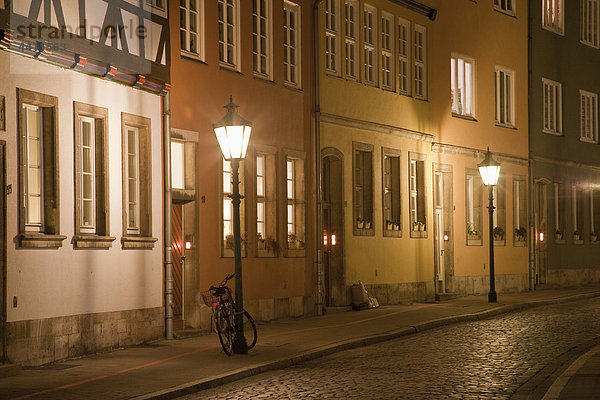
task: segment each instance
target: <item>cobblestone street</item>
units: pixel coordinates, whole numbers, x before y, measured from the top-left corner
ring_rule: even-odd
[[[600,341],[600,298],[544,307],[504,315],[486,320],[458,324],[367,347],[342,352],[283,370],[271,372],[185,397],[185,399],[301,399],[306,398],[333,399],[508,399],[523,384],[557,357],[573,347],[592,340]]]

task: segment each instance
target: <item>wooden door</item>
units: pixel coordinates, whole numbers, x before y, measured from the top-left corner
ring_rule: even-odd
[[[172,226],[172,260],[173,282],[173,300],[174,304],[173,317],[173,330],[179,330],[183,329],[183,258],[183,250],[182,203],[172,203],[172,216],[171,220]]]
[[[7,235],[6,230],[6,186],[5,163],[5,144],[0,141],[0,326],[1,330],[0,337],[0,362],[6,362],[6,296],[6,276],[7,272],[6,263],[6,239]]]

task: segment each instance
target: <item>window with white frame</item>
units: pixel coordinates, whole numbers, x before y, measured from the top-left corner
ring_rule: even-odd
[[[542,79],[543,87],[543,132],[556,135],[562,135],[562,84],[544,78]]]
[[[347,79],[358,80],[357,51],[357,44],[358,40],[357,36],[358,32],[356,27],[357,23],[357,14],[358,6],[356,0],[346,0],[345,5],[345,71]]]
[[[582,240],[583,236],[583,196],[581,195],[581,191],[578,187],[577,184],[573,184],[571,188],[572,219],[574,240],[577,241]]]
[[[218,23],[219,45],[219,58],[221,65],[239,70],[238,56],[239,48],[238,44],[239,40],[239,0],[218,0]]]
[[[410,21],[400,18],[398,20],[398,60],[399,62],[398,67],[399,71],[398,76],[399,83],[398,85],[400,94],[411,95],[411,79],[410,75],[411,70],[410,63]]]
[[[494,9],[508,14],[511,15],[515,15],[516,11],[515,4],[516,0],[494,0]]]
[[[377,50],[377,9],[370,5],[364,4],[363,27],[364,32],[363,45],[364,75],[364,82],[371,85],[377,85],[378,80],[377,61],[376,48]]]
[[[400,151],[384,149],[382,151],[383,194],[383,222],[384,220],[383,232],[384,236],[394,236],[399,237],[401,230],[401,218],[400,167]]]
[[[409,201],[410,227],[411,237],[426,237],[427,226],[426,221],[426,207],[425,182],[425,169],[426,155],[409,152]]]
[[[598,94],[593,93],[582,90],[580,90],[580,140],[585,142],[594,143],[598,143]]]
[[[180,0],[180,45],[182,53],[204,59],[204,19],[203,10],[204,0]]]
[[[29,231],[34,231],[43,232],[44,228],[44,192],[43,188],[44,184],[43,135],[43,128],[42,111],[41,107],[31,105],[27,104],[23,104],[25,115],[24,124],[25,164],[25,170],[23,176],[25,182],[24,186],[25,208],[26,213],[25,224],[25,229]]]
[[[286,223],[287,227],[287,256],[305,256],[305,233],[306,229],[305,224],[305,203],[304,154],[296,154],[296,156],[287,155],[285,160],[286,176],[286,196],[287,202],[286,209],[287,219]]]
[[[493,215],[493,232],[495,240],[505,240],[506,224],[506,192],[505,177],[501,174],[496,185],[492,187],[493,197],[493,204],[494,208]]]
[[[475,81],[474,76],[474,60],[456,55],[451,56],[451,90],[452,112],[454,114],[463,116],[474,117],[474,85]]]
[[[558,182],[554,182],[553,185],[554,217],[555,237],[555,241],[561,242],[560,241],[564,240],[565,226],[565,211],[564,198],[562,194],[562,185]]]
[[[255,75],[269,79],[271,78],[271,63],[272,45],[271,41],[272,33],[272,0],[253,0],[253,68]]]
[[[256,152],[255,165],[256,193],[256,222],[257,244],[258,256],[262,257],[267,256],[277,256],[279,247],[277,241],[276,185],[276,157],[275,153],[265,151],[266,152]]]
[[[483,185],[480,176],[476,170],[466,170],[465,190],[466,222],[467,245],[481,245],[481,231],[482,223],[481,219],[482,189]]]
[[[300,87],[300,56],[301,52],[300,45],[300,6],[286,0],[284,2],[284,82],[289,85],[296,87]]]
[[[495,89],[496,105],[495,118],[496,124],[504,126],[513,127],[514,125],[514,71],[513,71],[496,66],[495,71]]]
[[[420,99],[427,100],[427,72],[426,68],[427,54],[427,44],[426,27],[415,24],[413,33],[414,41],[413,69],[414,83],[414,97]]]
[[[233,204],[231,196],[233,193],[232,175],[231,162],[221,158],[221,174],[222,178],[221,187],[221,194],[222,208],[221,212],[222,222],[221,237],[222,247],[221,255],[225,257],[232,257],[234,248],[233,217]],[[245,214],[244,209],[245,199],[242,197],[240,205],[240,232],[243,237],[245,234]],[[238,172],[239,174],[239,189],[240,195],[244,196],[244,162],[240,161]],[[245,252],[245,244],[242,240],[242,248]]]
[[[140,188],[139,159],[139,128],[132,126],[126,126],[125,131],[125,164],[124,168],[126,175],[126,182],[125,186],[126,190],[125,196],[126,200],[127,220],[127,234],[140,234],[140,198],[139,194]]]
[[[386,12],[382,12],[381,23],[381,58],[382,80],[382,88],[390,90],[395,90],[395,70],[394,66],[395,62],[394,49],[394,16],[391,14]]]
[[[515,176],[513,179],[513,217],[514,239],[514,244],[521,244],[527,240],[527,233],[526,226],[528,225],[527,216],[527,191],[525,178],[521,176]]]
[[[599,48],[599,27],[600,19],[599,0],[580,0],[580,39],[582,43],[595,48]]]
[[[150,5],[151,6],[160,10],[166,10],[166,0],[146,0],[146,4]]]
[[[354,155],[353,162],[354,176],[353,174],[354,201],[353,205],[355,226],[354,235],[373,235],[373,212],[374,208],[373,195],[373,146],[369,144],[354,142],[353,145]]]
[[[266,219],[265,214],[265,207],[266,199],[265,201],[266,189],[265,156],[261,154],[256,156],[256,192],[257,214],[257,236],[259,240],[266,238],[265,223]]]
[[[542,0],[542,26],[543,28],[554,32],[563,36],[564,32],[564,0]]]
[[[326,44],[325,48],[326,58],[326,72],[339,76],[339,0],[325,0],[325,26]]]
[[[590,189],[590,234],[592,242],[597,242],[600,238],[597,236],[600,232],[600,190],[596,189]]]
[[[185,142],[178,140],[171,140],[171,187],[174,189],[178,189],[182,190],[185,189]]]
[[[85,233],[96,233],[96,220],[95,216],[96,202],[96,197],[95,192],[96,184],[95,180],[96,174],[95,170],[96,156],[95,119],[89,117],[79,116],[79,155],[80,159],[79,170],[81,182],[80,204],[81,210],[79,224],[80,222],[80,232]]]

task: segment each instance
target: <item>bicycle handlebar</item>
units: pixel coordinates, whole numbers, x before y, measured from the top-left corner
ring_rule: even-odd
[[[235,273],[233,273],[231,274],[226,276],[224,280],[219,284],[219,287],[225,286],[228,281],[232,279],[235,275]],[[209,290],[213,290],[217,288],[213,285],[211,285],[209,289]]]

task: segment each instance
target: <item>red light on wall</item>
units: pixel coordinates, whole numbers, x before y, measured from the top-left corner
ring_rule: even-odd
[[[328,244],[328,237],[329,236],[325,235],[323,237],[323,242],[324,246],[327,246]]]
[[[541,232],[539,234],[539,239],[540,241],[544,241],[544,234],[545,233]]]
[[[449,236],[448,234],[444,234],[444,238],[443,236],[444,241],[449,241]]]
[[[331,240],[332,246],[335,246],[336,244],[336,235],[334,234],[332,234],[332,236]]]
[[[192,235],[186,235],[185,239],[185,243],[184,246],[186,250],[188,250],[192,249],[193,243],[193,239]]]

